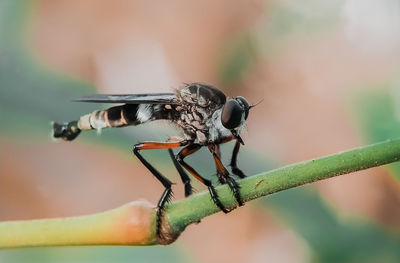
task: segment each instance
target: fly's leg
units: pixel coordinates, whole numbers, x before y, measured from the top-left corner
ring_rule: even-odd
[[[216,145],[214,144],[209,144],[208,147],[210,151],[213,155],[217,170],[218,171],[217,175],[225,180],[233,193],[234,196],[240,207],[241,206],[243,205],[243,202],[241,198],[239,188],[240,190],[240,188],[236,181],[231,177],[230,177],[229,173],[225,167],[223,165],[216,151]]]
[[[232,169],[232,173],[236,175],[241,178],[245,178],[246,176],[242,171],[242,170],[237,167],[237,157],[239,152],[240,146],[240,142],[238,141],[236,141],[233,151],[230,165]]]
[[[191,195],[193,191],[193,189],[190,182],[192,182],[191,181],[188,175],[184,170],[177,160],[174,153],[172,149],[168,149],[168,151],[175,167],[177,170],[180,176],[185,188],[185,197],[187,197]]]
[[[215,151],[218,157],[221,159],[221,155],[220,146],[221,145],[217,144],[215,146]],[[218,176],[218,179],[221,184],[226,184],[227,182],[224,177]],[[217,175],[219,173],[218,169],[217,171]]]
[[[189,145],[182,149],[178,154],[176,158],[180,165],[181,165],[193,176],[202,183],[207,186],[210,193],[212,199],[216,206],[217,206],[225,213],[231,212],[229,210],[224,207],[219,199],[218,195],[210,180],[204,178],[193,168],[184,161],[184,158],[194,153],[199,150],[202,146],[198,144],[189,144]]]
[[[168,142],[164,143],[156,142],[147,142],[136,144],[133,149],[133,152],[142,163],[161,183],[165,188],[165,189],[157,205],[156,232],[159,237],[161,237],[161,225],[163,213],[165,208],[165,204],[169,201],[172,195],[172,191],[171,187],[172,183],[170,180],[165,177],[157,170],[141,155],[140,150],[161,149],[165,149],[178,148],[186,145],[187,141],[182,141],[180,142]]]
[[[188,175],[184,170],[180,164],[178,162],[174,153],[172,149],[168,149],[169,153],[174,165],[178,172],[184,185],[185,189],[185,197],[187,197],[191,195],[193,191],[193,189],[190,182],[191,181]],[[179,137],[173,137],[169,139],[168,142],[181,142],[185,140]]]

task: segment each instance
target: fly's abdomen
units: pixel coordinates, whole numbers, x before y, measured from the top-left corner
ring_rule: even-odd
[[[83,116],[77,121],[73,121],[61,124],[55,123],[53,125],[53,137],[58,138],[69,141],[75,139],[79,134],[83,130],[90,130],[95,129],[99,130],[103,128],[114,127],[121,127],[131,125],[135,125],[139,124],[144,121],[137,117],[141,117],[137,110],[143,105],[131,104],[126,104],[117,106],[104,110],[94,111],[93,113],[87,114]]]
[[[79,134],[81,131],[78,127],[78,123],[77,121],[74,121],[70,122],[61,124],[54,122],[53,125],[53,137],[56,138],[61,138],[65,140],[72,140],[76,138]]]
[[[82,130],[100,129],[104,128],[113,127],[120,127],[130,125],[136,125],[141,123],[137,118],[137,111],[140,105],[132,104],[126,104],[117,106],[104,110],[95,111],[92,113],[82,116],[78,122],[78,127]]]

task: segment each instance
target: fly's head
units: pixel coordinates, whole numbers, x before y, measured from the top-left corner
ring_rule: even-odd
[[[223,126],[227,129],[231,131],[232,135],[242,144],[244,143],[239,134],[238,128],[242,127],[245,123],[248,117],[249,111],[252,106],[249,106],[248,101],[243,97],[239,96],[235,98],[228,99],[222,109],[221,116],[221,122]]]

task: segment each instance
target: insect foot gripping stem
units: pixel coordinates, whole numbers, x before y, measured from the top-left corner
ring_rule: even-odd
[[[78,122],[76,121],[71,121],[73,122],[63,123],[64,124],[53,123],[53,136],[56,138],[60,138],[67,141],[70,141],[74,139],[78,136],[81,131],[78,127]]]

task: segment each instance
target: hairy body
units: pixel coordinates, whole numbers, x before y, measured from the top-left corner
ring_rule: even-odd
[[[195,84],[186,85],[175,90],[174,97],[169,103],[161,104],[126,104],[94,112],[81,117],[77,124],[77,128],[81,130],[100,129],[108,127],[121,127],[129,125],[137,125],[151,121],[160,120],[167,120],[181,130],[183,138],[188,141],[192,141],[201,145],[206,145],[211,142],[218,143],[226,140],[232,136],[231,132],[222,125],[221,120],[221,116],[222,108],[226,101],[226,97],[220,90],[208,85],[195,83]],[[238,130],[242,130],[245,125],[244,119]]]
[[[79,120],[61,124],[54,123],[54,137],[69,141],[74,139],[84,130],[100,129],[108,127],[121,127],[131,125],[139,125],[147,122],[159,120],[166,120],[180,129],[183,137],[170,139],[166,142],[144,142],[136,144],[133,148],[133,152],[142,163],[166,188],[158,203],[157,222],[157,231],[160,235],[160,229],[163,211],[172,194],[172,182],[155,169],[141,154],[140,150],[161,149],[168,149],[174,164],[185,186],[185,196],[191,195],[192,191],[189,177],[185,170],[208,187],[212,200],[225,213],[230,212],[221,203],[211,181],[201,176],[198,172],[185,162],[184,158],[196,152],[203,146],[207,146],[213,156],[219,181],[229,185],[239,205],[243,205],[240,195],[239,187],[222,163],[219,145],[236,139],[231,161],[232,172],[241,178],[245,177],[244,173],[237,167],[237,160],[240,144],[244,144],[239,134],[244,129],[246,120],[251,107],[243,97],[227,98],[224,93],[210,85],[199,83],[190,83],[176,89],[174,93],[142,94],[110,95],[90,95],[76,100],[86,102],[124,103],[124,104],[84,115]],[[171,149],[183,147],[176,156]]]

